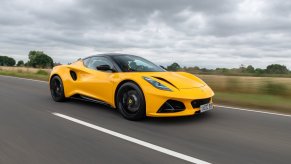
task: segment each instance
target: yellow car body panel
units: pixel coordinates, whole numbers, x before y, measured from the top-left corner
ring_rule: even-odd
[[[116,108],[115,99],[115,95],[118,89],[119,84],[125,81],[133,81],[140,87],[144,95],[146,106],[146,116],[157,117],[168,117],[192,115],[201,109],[197,108],[193,108],[191,105],[191,101],[199,99],[211,98],[211,103],[214,93],[206,83],[192,74],[184,72],[111,72],[107,72],[90,69],[84,66],[83,61],[80,60],[70,65],[63,65],[54,67],[51,73],[51,77],[57,75],[61,78],[64,86],[64,91],[65,97],[70,97],[79,94],[87,96],[94,99],[100,100],[115,108]],[[180,112],[168,113],[158,113],[159,108],[168,100],[176,100],[184,103],[186,109]],[[156,88],[144,79],[142,77],[149,77],[168,87],[171,91],[167,91]],[[70,71],[74,71],[78,77],[75,82],[70,75]],[[158,78],[164,78],[171,82],[172,85],[162,80]]]

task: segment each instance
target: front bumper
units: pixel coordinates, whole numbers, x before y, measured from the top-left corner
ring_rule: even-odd
[[[212,97],[214,96],[214,92],[211,89],[211,88],[206,85],[205,86],[198,88],[183,89],[172,91],[174,92],[163,91],[157,90],[147,89],[144,91],[146,102],[146,115],[152,117],[172,117],[181,116],[194,115],[195,113],[200,111],[200,107],[193,107],[193,104],[190,103],[194,100],[197,100],[210,98],[209,103],[212,103]],[[176,112],[168,112],[170,113],[159,112],[160,107],[168,100],[173,100],[181,102],[184,104],[185,108],[184,110]]]

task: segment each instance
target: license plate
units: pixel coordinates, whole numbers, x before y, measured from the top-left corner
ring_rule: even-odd
[[[212,103],[208,103],[208,104],[201,105],[200,108],[200,112],[204,112],[210,110],[214,109],[213,108],[213,104]]]

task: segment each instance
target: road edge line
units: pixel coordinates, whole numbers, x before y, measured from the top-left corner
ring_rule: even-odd
[[[287,117],[291,117],[291,115],[279,113],[273,112],[261,111],[263,110],[249,109],[245,108],[235,107],[220,105],[215,105],[215,107],[218,107],[227,109],[231,109],[245,111],[253,112],[258,113],[267,114],[281,116]]]

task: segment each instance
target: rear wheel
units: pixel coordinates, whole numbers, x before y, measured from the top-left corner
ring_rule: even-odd
[[[50,81],[50,87],[51,95],[54,101],[58,102],[62,102],[66,100],[66,98],[64,92],[64,88],[61,78],[58,76],[54,76]]]
[[[122,84],[120,88],[118,90],[116,97],[116,104],[118,109],[122,115],[124,117],[129,120],[140,120],[144,118],[145,118],[146,112],[146,106],[144,96],[142,91],[139,87],[139,86],[132,82],[127,82],[123,84]]]

